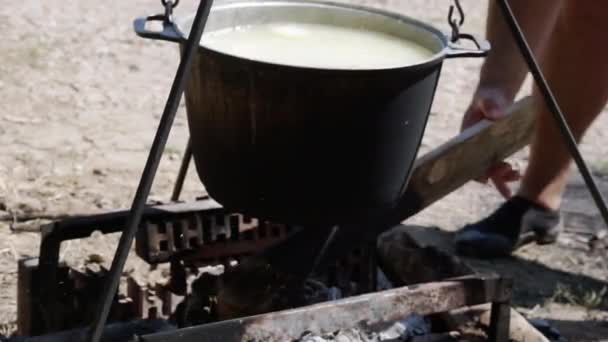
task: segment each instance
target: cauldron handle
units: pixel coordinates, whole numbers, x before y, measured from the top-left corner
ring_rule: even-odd
[[[488,40],[480,39],[470,34],[466,34],[460,33],[457,40],[453,42],[449,42],[447,47],[446,58],[453,58],[476,57],[483,57],[487,56],[491,49],[491,46]],[[457,43],[463,40],[473,41],[475,48],[469,48],[461,46]]]
[[[146,17],[141,17],[134,20],[134,30],[136,34],[140,37],[148,39],[156,40],[160,40],[174,42],[184,42],[185,40],[179,33],[173,23],[167,19],[165,15],[160,14]],[[163,27],[162,31],[152,31],[146,29],[146,24],[152,21],[159,21],[163,23]]]

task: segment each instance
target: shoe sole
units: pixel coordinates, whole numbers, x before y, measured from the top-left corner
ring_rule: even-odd
[[[533,243],[540,245],[547,245],[554,244],[557,240],[559,233],[549,233],[545,231],[544,233],[534,232],[530,232],[522,235],[514,246],[508,239],[498,235],[485,234],[473,239],[456,241],[455,245],[457,253],[463,256],[481,258],[505,258],[510,256],[513,252],[526,245]]]

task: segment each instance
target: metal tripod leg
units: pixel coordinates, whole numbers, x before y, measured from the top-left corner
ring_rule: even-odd
[[[189,76],[193,58],[196,52],[209,15],[213,0],[200,1],[193,23],[189,38],[186,44],[184,56],[181,60],[155,136],[131,209],[131,213],[123,231],[109,272],[106,280],[93,323],[90,328],[87,340],[93,342],[98,342],[101,338],[102,332],[109,313],[112,301],[116,290],[134,238],[138,229],[148,196],[157,170],[183,93]]]
[[[172,201],[178,201],[182,191],[184,182],[187,175],[188,170],[192,157],[191,137],[190,139],[189,137],[186,147],[182,160],[178,175],[176,180],[171,198]]]
[[[511,310],[509,302],[496,302],[492,303],[491,310],[490,325],[489,329],[488,340],[492,342],[510,342],[510,322]]]

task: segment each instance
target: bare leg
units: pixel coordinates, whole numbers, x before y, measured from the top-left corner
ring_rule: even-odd
[[[537,104],[536,129],[531,148],[530,162],[523,179],[518,196],[510,199],[510,190],[505,183],[514,178],[508,164],[503,163],[501,172],[491,171],[489,175],[501,193],[509,199],[489,216],[477,222],[465,226],[455,237],[455,247],[458,252],[465,255],[485,258],[504,257],[523,244],[533,241],[542,244],[555,242],[561,229],[559,212],[555,211],[560,205],[571,162],[568,151],[553,118],[544,105],[543,99],[535,88],[534,95]],[[608,1],[590,1],[564,0],[559,8],[552,31],[536,31],[536,36],[525,33],[540,60],[543,71],[563,110],[575,136],[579,141],[608,100],[608,46],[603,44],[605,32],[608,32],[608,22],[603,18],[608,8]],[[500,117],[501,108],[511,100],[522,79],[522,74],[517,65],[525,69],[521,59],[513,58],[514,54],[520,54],[516,46],[505,48],[503,44],[498,53],[487,61],[473,105],[465,117],[464,123],[478,116],[491,119]],[[551,1],[528,1],[520,4],[519,10],[530,15],[532,10],[526,4],[556,4]],[[496,34],[494,46],[501,46],[508,32],[503,29],[502,34]],[[518,16],[518,20],[526,32],[526,21]],[[546,17],[542,22],[551,25]]]
[[[550,39],[543,61],[543,71],[560,105],[577,140],[581,139],[584,133],[606,104],[608,97],[608,45],[604,44],[608,30],[608,21],[605,17],[608,7],[608,1],[586,1],[568,0],[562,10]],[[567,180],[571,159],[552,116],[547,110],[539,93],[535,91],[538,107],[538,115],[535,134],[531,147],[530,161],[519,191],[520,195],[551,209],[557,209],[560,205],[561,199]]]
[[[496,120],[504,115],[504,110],[513,101],[527,74],[528,70],[500,10],[496,1],[492,0],[489,2],[486,34],[493,46],[480,72],[479,83],[470,105],[463,118],[462,129],[467,128],[483,119]],[[539,58],[544,54],[549,36],[554,29],[555,24],[564,2],[560,0],[543,1],[511,0],[509,2],[518,21],[535,55]],[[500,193],[507,198],[511,198],[511,190],[507,183],[520,179],[519,172],[515,170],[507,163],[502,162],[487,170],[486,175],[477,180],[485,182],[490,178]]]

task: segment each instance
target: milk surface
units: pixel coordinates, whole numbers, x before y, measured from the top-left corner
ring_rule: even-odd
[[[201,42],[207,48],[239,57],[278,64],[329,69],[378,69],[400,67],[419,63],[429,59],[434,54],[430,50],[414,42],[385,33],[368,30],[321,24],[301,23],[270,23],[248,26],[231,28],[205,33]]]

